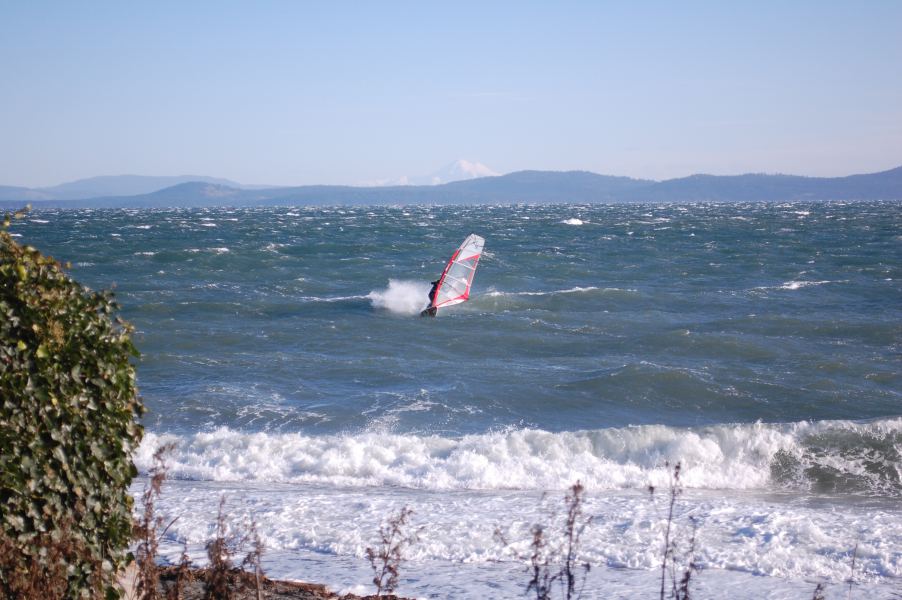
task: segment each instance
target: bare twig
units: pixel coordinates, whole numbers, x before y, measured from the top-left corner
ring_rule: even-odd
[[[560,571],[558,575],[565,584],[565,599],[571,600],[576,593],[576,587],[578,575],[577,567],[583,568],[583,587],[590,567],[588,561],[578,566],[578,558],[581,536],[585,529],[592,521],[591,517],[585,518],[582,511],[584,488],[579,479],[569,490],[564,500],[567,510],[567,514],[564,526],[564,560]]]
[[[103,596],[103,572],[100,564],[92,564],[90,572],[85,574],[86,580],[80,585],[70,580],[67,565],[77,561],[91,562],[90,552],[81,539],[72,534],[72,523],[68,519],[60,523],[56,531],[39,533],[32,540],[32,547],[37,551],[33,554],[24,552],[16,539],[0,527],[0,597],[21,600],[44,600],[50,598],[65,598],[82,588],[86,597],[93,600],[100,600]]]
[[[550,563],[544,529],[541,525],[535,524],[532,529],[532,535],[530,561],[530,567],[532,571],[532,578],[528,583],[526,592],[533,590],[536,594],[536,600],[548,600],[550,597],[551,583],[553,580],[550,570]]]
[[[690,600],[691,596],[690,585],[694,574],[699,572],[700,566],[696,559],[698,523],[693,517],[689,518],[692,528],[692,532],[682,559],[678,560],[681,543],[676,535],[675,511],[676,501],[683,491],[681,479],[681,463],[676,463],[670,472],[670,462],[665,462],[669,476],[668,505],[666,524],[663,543],[659,597],[664,600],[667,588],[667,575],[670,574],[670,589],[669,598],[676,600]],[[649,486],[648,491],[653,497],[655,490],[654,486]],[[680,563],[686,566],[681,569]]]
[[[163,517],[156,515],[156,504],[162,492],[162,486],[167,476],[168,468],[165,460],[175,448],[175,443],[167,443],[158,447],[153,455],[153,465],[147,474],[151,477],[144,488],[141,498],[143,513],[133,524],[133,536],[138,542],[136,550],[136,561],[138,569],[136,590],[139,600],[156,600],[160,597],[158,591],[159,581],[159,568],[157,564],[157,557],[159,542],[175,521],[175,518],[163,528]]]
[[[685,559],[686,567],[684,571],[679,585],[676,589],[675,600],[690,600],[690,582],[693,574],[698,572],[698,565],[695,561],[695,554],[698,524],[695,518],[690,517],[690,521],[692,526],[692,531]]]
[[[370,563],[374,573],[373,583],[376,587],[376,595],[380,596],[384,593],[391,594],[396,590],[399,580],[400,566],[403,560],[404,551],[411,545],[417,542],[419,530],[410,531],[410,520],[413,510],[405,506],[395,515],[379,528],[380,541],[377,551],[370,547],[365,550],[366,556]]]
[[[243,546],[246,538],[237,534],[229,529],[224,509],[226,501],[225,496],[221,496],[215,529],[215,537],[206,544],[206,548],[209,561],[205,589],[205,597],[209,600],[230,600],[234,597],[233,591],[231,572],[234,568],[233,559]]]
[[[584,492],[585,488],[578,480],[568,491],[564,498],[566,510],[559,541],[555,542],[549,539],[547,526],[535,523],[531,529],[530,551],[528,555],[521,555],[515,551],[514,556],[529,563],[530,579],[527,584],[526,593],[534,592],[537,600],[550,600],[555,584],[559,585],[561,596],[569,600],[581,597],[586,581],[587,575],[591,567],[588,562],[581,562],[579,558],[581,537],[587,526],[592,522],[592,518],[583,516]],[[512,545],[499,527],[495,529],[495,539],[505,546]],[[553,522],[557,520],[555,511],[551,511],[550,517]]]
[[[263,573],[261,562],[264,549],[264,545],[258,531],[256,521],[251,521],[248,527],[248,532],[247,536],[250,540],[252,544],[252,548],[245,558],[242,563],[242,567],[249,567],[253,568],[254,575],[256,600],[261,600],[262,596],[261,585],[261,577]]]
[[[677,497],[681,494],[682,490],[680,479],[681,464],[678,462],[674,467],[670,476],[669,499],[667,522],[665,531],[663,552],[661,569],[660,600],[664,600],[665,594],[665,582],[668,562],[673,561],[673,548],[671,544],[671,533],[674,509]],[[665,466],[669,468],[669,462],[665,462]]]
[[[187,553],[187,545],[184,545],[180,558],[176,573],[175,584],[167,590],[167,600],[181,600],[184,587],[186,584],[193,580],[193,575],[191,567],[191,562]]]

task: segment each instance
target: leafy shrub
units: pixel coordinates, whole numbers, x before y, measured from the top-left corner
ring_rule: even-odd
[[[64,529],[74,545],[85,552],[57,554],[54,560],[65,562],[68,597],[95,596],[93,582],[102,577],[108,595],[114,595],[112,574],[125,563],[132,529],[129,485],[136,472],[131,456],[143,433],[136,420],[145,410],[137,395],[134,368],[129,359],[138,355],[130,339],[131,327],[114,315],[118,309],[110,292],[92,292],[68,277],[61,264],[32,247],[19,244],[8,232],[12,218],[7,214],[0,229],[0,528],[22,553],[17,564],[47,569],[47,553],[40,546]],[[7,569],[0,572],[0,583],[12,580],[17,574]]]

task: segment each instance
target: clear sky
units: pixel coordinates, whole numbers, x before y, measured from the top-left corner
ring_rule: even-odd
[[[660,179],[699,173],[777,172],[828,176],[877,171],[902,165],[902,2],[456,2],[66,2],[0,0],[0,185],[42,186],[100,174],[209,175],[250,183],[285,184],[344,183],[427,174],[460,157],[478,161],[501,173],[524,169],[589,170],[601,173]]]

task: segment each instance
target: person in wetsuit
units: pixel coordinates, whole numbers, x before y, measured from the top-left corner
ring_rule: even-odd
[[[428,294],[429,301],[429,305],[426,309],[421,312],[421,316],[427,316],[436,317],[437,308],[433,306],[435,299],[435,297],[440,280],[437,280],[432,282],[431,281],[432,287]]]

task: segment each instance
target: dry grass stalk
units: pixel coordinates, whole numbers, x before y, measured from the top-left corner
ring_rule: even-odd
[[[825,596],[824,593],[825,587],[823,583],[818,583],[814,591],[813,595],[812,600],[825,600]]]
[[[410,530],[410,520],[413,510],[405,506],[395,515],[379,528],[380,541],[377,551],[370,547],[365,550],[366,556],[370,563],[374,573],[373,583],[376,587],[376,596],[393,593],[397,588],[399,581],[400,566],[403,560],[404,551],[410,546],[418,541],[419,530]]]
[[[528,560],[531,577],[527,584],[526,594],[534,593],[536,600],[550,600],[556,583],[559,585],[562,597],[568,600],[581,597],[587,575],[590,569],[589,562],[579,562],[579,552],[581,537],[587,526],[592,522],[592,518],[583,516],[584,486],[578,481],[568,489],[564,499],[566,510],[560,541],[556,544],[549,541],[546,527],[540,524],[534,524],[531,529],[530,551],[528,557],[514,552],[514,556],[521,560]],[[511,544],[499,527],[495,532],[495,538],[507,547]],[[555,511],[551,511],[550,518],[555,521]]]
[[[660,593],[660,600],[664,600],[665,594],[665,583],[668,563],[673,560],[674,548],[671,542],[671,533],[673,522],[673,514],[677,498],[682,492],[680,477],[681,464],[678,462],[674,467],[672,473],[669,470],[669,462],[665,462],[665,466],[668,470],[670,478],[669,485],[669,500],[667,521],[665,530],[663,552],[661,568]],[[653,487],[649,489],[653,493]]]
[[[697,573],[699,569],[698,565],[695,561],[695,554],[697,534],[697,522],[694,518],[690,517],[690,521],[692,525],[692,532],[684,559],[686,566],[678,585],[676,585],[677,569],[676,560],[671,560],[671,579],[674,585],[672,596],[676,600],[691,600],[690,589],[690,585],[693,574]]]
[[[251,542],[252,546],[242,563],[242,567],[250,567],[253,569],[256,595],[256,600],[262,600],[261,579],[264,575],[261,563],[264,550],[264,545],[258,531],[256,521],[251,521],[248,530],[248,537]]]
[[[578,480],[569,490],[564,500],[567,508],[567,514],[564,527],[564,535],[565,543],[563,564],[558,576],[565,588],[565,599],[570,600],[575,596],[580,598],[582,589],[577,595],[576,586],[578,579],[578,570],[582,569],[582,582],[584,587],[587,573],[590,569],[590,565],[587,561],[579,565],[578,556],[581,536],[585,529],[591,522],[592,518],[582,516],[583,496],[585,488]]]
[[[699,572],[700,567],[695,559],[697,540],[697,521],[690,517],[692,532],[685,551],[682,561],[678,561],[679,540],[676,536],[674,514],[677,500],[683,491],[681,479],[681,463],[676,463],[670,472],[670,462],[665,462],[669,475],[668,498],[668,510],[662,552],[660,587],[660,599],[664,600],[667,590],[667,575],[670,574],[670,593],[669,597],[675,600],[691,600],[691,594],[690,585],[694,574]],[[680,562],[686,565],[680,577]],[[656,489],[650,485],[648,489],[652,496]]]
[[[174,519],[163,528],[163,517],[156,515],[156,503],[162,493],[162,486],[167,476],[166,458],[175,448],[175,443],[168,443],[157,448],[153,456],[153,467],[148,471],[149,481],[144,488],[141,499],[143,507],[142,515],[133,523],[132,534],[138,542],[135,555],[138,571],[136,590],[139,600],[159,600],[159,568],[157,564],[157,557],[160,539],[176,520]]]
[[[167,590],[166,595],[167,600],[181,600],[186,586],[194,580],[194,576],[190,560],[187,554],[187,546],[184,546],[176,571],[174,584]]]
[[[241,542],[234,532],[230,532],[226,520],[224,509],[226,500],[224,495],[220,501],[216,523],[215,537],[206,544],[209,566],[206,573],[205,592],[205,598],[212,600],[230,600],[234,597],[231,582],[231,572],[233,568],[233,558]]]
[[[851,564],[850,575],[848,581],[849,586],[847,600],[851,600],[852,594],[852,586],[853,588],[855,569],[857,556],[858,544],[856,541],[853,553]]]
[[[849,577],[846,581],[848,584],[847,600],[851,600],[857,559],[858,543],[857,541],[853,549]],[[813,600],[824,600],[824,593],[826,589],[826,585],[822,582],[818,583],[814,591]],[[902,599],[902,593],[898,593],[893,596]]]
[[[71,534],[71,524],[64,523],[54,531],[37,534],[33,540],[29,540],[29,545],[36,550],[36,554],[27,554],[20,545],[0,528],[0,598],[23,600],[42,600],[71,597],[73,593],[88,593],[87,598],[99,599],[104,597],[103,589],[106,579],[101,564],[91,560],[91,552],[79,542],[77,537]],[[70,578],[69,565],[88,562],[92,564],[91,572],[87,576],[86,585],[76,583]]]
[[[535,592],[537,600],[546,600],[550,598],[552,578],[548,547],[543,526],[536,524],[531,529],[532,537],[530,545],[530,569],[532,576],[527,585],[526,593]]]
[[[252,584],[258,600],[262,599],[262,587],[266,580],[261,563],[264,545],[259,535],[256,522],[252,521],[245,526],[234,529],[229,528],[225,511],[226,498],[222,496],[220,503],[216,522],[214,538],[206,544],[209,566],[204,570],[205,578],[205,598],[219,600],[231,600],[237,591],[244,591],[251,587],[251,577],[245,569],[253,568]],[[238,566],[234,561],[235,557],[243,553],[249,542],[252,547]]]

